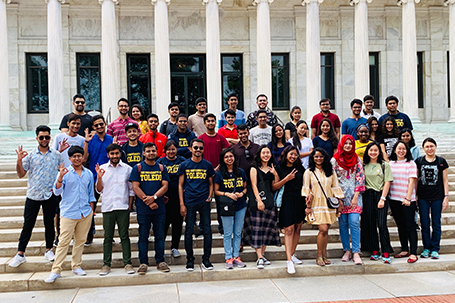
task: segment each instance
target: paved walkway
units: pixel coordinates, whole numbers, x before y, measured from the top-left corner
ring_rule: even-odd
[[[187,283],[138,286],[109,287],[97,288],[9,293],[0,293],[0,302],[66,303],[105,302],[113,303],[117,302],[202,303],[258,302],[262,303],[289,302],[368,302],[372,303],[437,302],[455,302],[455,271],[408,273],[372,275],[355,275],[299,278],[252,280]]]

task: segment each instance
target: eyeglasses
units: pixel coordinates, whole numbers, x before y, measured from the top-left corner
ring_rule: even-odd
[[[118,107],[123,108],[127,108],[130,106],[128,105],[118,105]]]
[[[38,138],[40,141],[45,140],[49,140],[52,138],[49,136],[39,136]]]
[[[103,127],[104,125],[104,123],[100,123],[93,125],[93,127],[98,128],[99,127]]]
[[[257,118],[259,119],[267,119],[267,116],[261,116],[259,117]]]
[[[75,104],[78,105],[83,105],[87,102],[83,101],[75,101]]]
[[[201,150],[201,151],[205,148],[202,146],[193,146],[195,147],[191,147],[195,150]]]

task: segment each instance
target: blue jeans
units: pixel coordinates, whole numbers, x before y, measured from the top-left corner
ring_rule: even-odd
[[[200,220],[200,227],[202,228],[204,237],[203,241],[204,251],[202,259],[205,260],[209,260],[211,254],[212,244],[212,238],[210,214],[211,210],[211,203],[205,201],[195,205],[185,205],[187,209],[186,220],[185,235],[185,239],[184,243],[188,261],[194,261],[193,242],[193,238],[194,226],[196,219],[196,212],[199,212]]]
[[[148,258],[148,245],[149,243],[148,238],[150,234],[150,229],[153,223],[153,227],[155,255],[156,265],[164,261],[165,235],[164,233],[165,225],[166,214],[141,214],[137,213],[137,219],[139,226],[139,239],[138,243],[139,257],[140,263],[149,265]]]
[[[360,214],[356,213],[351,213],[349,214],[341,214],[339,218],[338,217],[339,223],[339,231],[342,244],[344,251],[351,251],[351,244],[349,243],[352,241],[352,253],[360,253]],[[350,240],[349,229],[351,233],[351,241]]]
[[[221,218],[223,223],[224,231],[224,236],[223,241],[224,245],[225,257],[226,260],[238,257],[239,254],[242,232],[246,210],[246,206],[244,208],[235,212],[235,216],[222,216]]]
[[[420,199],[418,201],[420,216],[422,239],[424,248],[429,250],[439,252],[440,248],[441,230],[441,217],[443,200],[431,201]],[[430,236],[430,210],[431,212],[431,218],[432,232]]]

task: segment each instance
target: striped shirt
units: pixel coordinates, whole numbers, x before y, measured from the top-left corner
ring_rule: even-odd
[[[393,180],[391,184],[389,195],[391,200],[403,201],[406,197],[407,192],[408,190],[409,178],[417,178],[417,167],[414,161],[406,162],[406,159],[401,161],[390,161],[390,167],[392,172]],[[416,201],[415,194],[415,187],[412,192],[411,201]]]
[[[117,137],[117,142],[121,147],[124,143],[128,142],[128,138],[126,136],[125,130],[125,126],[129,123],[133,123],[137,124],[137,122],[132,119],[128,117],[124,120],[122,120],[119,116],[118,118],[111,122],[108,127],[107,130],[107,134],[113,137]]]

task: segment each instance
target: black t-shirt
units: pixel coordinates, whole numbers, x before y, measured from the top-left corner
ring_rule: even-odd
[[[215,174],[214,183],[219,184],[219,191],[232,193],[232,192],[242,192],[244,188],[243,187],[243,183],[247,181],[247,177],[245,172],[241,169],[239,169],[242,176],[235,177],[233,173],[229,173],[229,178],[224,178],[220,170]],[[240,210],[247,206],[245,196],[241,196],[243,197],[237,199],[236,207],[236,211]],[[235,186],[235,191],[234,190],[234,184]]]
[[[92,117],[88,114],[84,114],[86,115],[81,115],[81,126],[78,132],[78,134],[84,137],[85,137],[85,129],[89,128],[89,131],[93,130],[92,129]],[[72,113],[69,113],[63,117],[61,123],[59,127],[60,131],[63,128],[68,128],[67,121],[68,123],[68,116]]]
[[[393,147],[398,140],[398,137],[392,136],[385,134],[384,135],[380,135],[377,140],[380,144],[384,144],[385,145],[385,149],[388,156],[389,158],[391,155]]]
[[[135,146],[130,146],[128,142],[125,143],[122,147],[123,152],[121,157],[122,161],[133,167],[137,164],[143,161],[143,143],[142,143],[138,141],[138,144]]]
[[[421,156],[415,160],[417,166],[418,172],[418,179],[417,194],[419,199],[428,200],[432,201],[435,200],[440,200],[444,199],[443,171],[449,167],[445,159],[437,156],[434,162],[428,162],[425,158],[425,156]]]
[[[296,128],[294,123],[290,122],[288,122],[287,124],[286,122],[285,129],[285,130],[289,130],[291,132],[291,136],[293,136],[296,131]]]
[[[278,171],[278,172],[280,179],[282,179],[292,172],[292,170],[297,169],[297,173],[295,174],[295,178],[285,183],[285,192],[290,191],[302,191],[303,177],[305,170],[304,166],[299,165],[297,168],[293,167],[289,167],[285,165],[280,165]]]
[[[178,187],[179,177],[177,174],[180,164],[186,160],[184,157],[176,155],[178,156],[173,160],[172,161],[165,157],[158,159],[157,162],[165,166],[167,170],[169,175],[170,181],[168,188],[168,192],[170,190],[174,190],[178,191]]]

